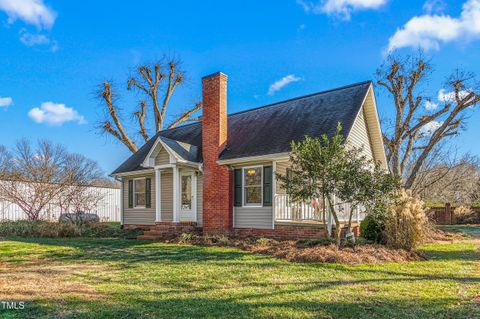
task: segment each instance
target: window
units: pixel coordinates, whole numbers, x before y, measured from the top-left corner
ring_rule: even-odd
[[[184,210],[190,210],[192,207],[192,195],[191,191],[192,189],[191,185],[192,179],[192,175],[185,175],[181,176],[181,209]]]
[[[262,174],[263,169],[261,165],[257,167],[249,167],[243,169],[244,189],[244,206],[262,206],[262,178],[263,178]]]
[[[146,205],[146,179],[144,178],[142,179],[135,179],[134,182],[134,206],[137,207],[145,207]]]

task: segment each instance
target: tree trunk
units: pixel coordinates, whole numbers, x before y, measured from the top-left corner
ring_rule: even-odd
[[[348,228],[348,232],[351,232],[352,230],[352,223],[353,213],[357,206],[356,205],[352,205],[350,211],[349,215]]]
[[[336,226],[336,245],[339,246],[340,246],[341,242],[341,226],[339,221],[338,216],[334,207],[333,202],[329,194],[327,197],[329,204],[331,208],[331,213],[334,219]]]
[[[324,227],[325,232],[328,239],[332,238],[331,237],[328,231],[328,227],[326,217],[326,205],[325,196],[323,196],[322,201],[322,212],[323,216],[322,216]]]

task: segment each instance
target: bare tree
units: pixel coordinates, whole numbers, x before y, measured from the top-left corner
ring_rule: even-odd
[[[434,161],[431,166],[421,169],[415,182],[412,187],[413,193],[418,196],[427,201],[438,202],[442,203],[447,202],[457,205],[470,205],[475,201],[475,197],[480,190],[478,186],[480,179],[480,158],[467,154],[458,159],[449,159],[445,160],[445,157],[441,157],[439,161]]]
[[[432,65],[420,54],[403,59],[395,55],[390,55],[382,66],[377,70],[378,86],[385,89],[392,98],[395,111],[395,117],[388,133],[384,133],[384,143],[386,147],[388,161],[391,172],[403,179],[404,187],[411,188],[420,170],[431,153],[439,143],[447,138],[458,134],[464,128],[467,115],[477,104],[480,100],[480,96],[474,76],[457,70],[447,80],[444,87],[445,91],[442,101],[430,105],[430,111],[424,107],[427,101],[431,102],[423,93],[424,86],[428,81],[432,71]],[[406,165],[410,163],[410,170],[406,170]]]
[[[181,61],[170,59],[166,63],[160,62],[155,63],[151,66],[147,65],[143,65],[137,68],[133,75],[127,80],[127,89],[139,93],[142,98],[139,103],[139,107],[132,112],[133,117],[136,123],[137,131],[133,134],[128,132],[124,123],[120,109],[115,104],[116,96],[112,89],[112,84],[108,81],[103,82],[100,93],[100,98],[104,102],[107,111],[105,119],[98,128],[103,132],[109,134],[122,143],[132,152],[136,152],[138,148],[136,141],[139,138],[146,142],[149,138],[152,131],[156,133],[164,128],[167,110],[171,98],[177,87],[184,83],[185,76],[183,71],[179,67]],[[196,102],[194,107],[186,111],[170,124],[168,128],[172,128],[184,122],[189,121],[200,120],[192,116],[202,108],[201,102]],[[148,117],[154,118],[152,129],[148,128]]]
[[[54,204],[57,199],[74,186],[88,186],[97,179],[101,177],[102,173],[95,162],[77,154],[69,154],[64,147],[52,143],[48,141],[38,141],[36,147],[32,147],[31,143],[26,140],[20,140],[11,152],[4,147],[0,147],[0,197],[19,206],[25,213],[29,220],[38,220],[49,204]]]

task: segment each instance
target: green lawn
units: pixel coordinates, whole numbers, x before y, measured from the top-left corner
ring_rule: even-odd
[[[274,318],[480,318],[480,265],[477,239],[452,243],[431,244],[421,247],[431,260],[418,262],[352,266],[333,264],[297,264],[253,254],[230,248],[202,247],[113,239],[31,239],[17,238],[0,242],[0,300],[27,301],[24,310],[0,310],[0,318],[200,318],[206,317],[229,318],[261,317]]]
[[[448,231],[462,232],[466,234],[468,236],[476,237],[480,237],[480,226],[476,225],[438,225],[437,228]]]

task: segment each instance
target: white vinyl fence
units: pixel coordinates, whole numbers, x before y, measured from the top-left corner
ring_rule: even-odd
[[[90,191],[99,193],[102,197],[96,208],[87,213],[96,213],[99,217],[101,221],[114,221],[118,222],[121,221],[120,210],[121,193],[120,189],[112,188],[92,187]],[[0,221],[5,220],[18,220],[27,219],[27,217],[23,211],[15,204],[0,199]],[[41,218],[47,220],[55,221],[59,218],[61,211],[59,207],[55,205],[48,205],[41,214]]]

